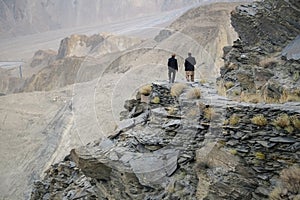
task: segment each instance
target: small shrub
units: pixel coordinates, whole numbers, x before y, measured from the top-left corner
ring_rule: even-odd
[[[300,167],[291,167],[287,169],[285,169],[283,170],[280,175],[280,178],[284,184],[286,188],[290,191],[294,193],[300,193]]]
[[[227,118],[225,121],[224,119],[223,125],[228,125],[229,124],[229,120]]]
[[[207,83],[207,80],[203,79],[202,80],[201,78],[200,83],[203,84]]]
[[[160,98],[157,96],[152,99],[152,103],[156,104],[160,103]]]
[[[215,110],[213,108],[209,107],[210,108],[206,108],[203,110],[204,114],[204,118],[209,119],[207,120],[212,120],[216,115]]]
[[[234,82],[230,81],[227,82],[226,81],[224,85],[227,90],[231,88],[235,85]]]
[[[300,130],[300,121],[299,116],[295,115],[293,116],[291,116],[290,119],[293,125],[296,129]]]
[[[150,85],[146,85],[140,88],[139,91],[141,94],[146,95],[146,96],[150,94],[152,90],[152,85],[148,84]]]
[[[234,114],[230,117],[229,122],[229,124],[233,126],[237,125],[240,121],[240,117]]]
[[[166,108],[169,115],[173,115],[177,113],[178,109],[173,106],[172,107],[168,107]]]
[[[290,120],[288,115],[287,114],[283,114],[281,115],[274,120],[273,123],[276,127],[284,128],[289,126],[290,124]]]
[[[246,93],[242,92],[240,95],[240,101],[245,102],[254,103],[258,103],[263,101],[263,99],[261,95],[260,94],[256,94]]]
[[[267,125],[267,119],[263,116],[265,115],[260,114],[258,115],[253,117],[251,120],[252,123],[259,126],[263,126]]]
[[[255,154],[255,158],[260,160],[264,160],[265,158],[265,154],[264,154],[261,152],[256,152]]]
[[[269,195],[269,199],[272,200],[282,200],[282,197],[283,189],[279,187],[274,188],[273,190]]]
[[[296,89],[297,90],[292,90],[290,91],[285,89],[283,92],[279,101],[280,103],[291,102],[300,102],[300,91]]]
[[[171,88],[171,96],[178,97],[181,95],[185,88],[186,90],[187,86],[187,85],[183,83],[175,83]]]
[[[238,90],[234,90],[233,93],[235,96],[240,96],[241,92]]]
[[[201,102],[197,102],[197,105],[200,110],[204,110],[206,107],[206,105],[205,104]]]
[[[230,149],[229,152],[230,153],[233,155],[237,155],[237,153],[238,153],[236,149]]]
[[[294,129],[293,126],[288,126],[283,129],[285,130],[289,133],[291,133],[289,134],[293,133]]]
[[[300,75],[299,71],[295,71],[293,75],[293,79],[296,83],[299,79],[300,77]]]
[[[194,108],[190,109],[187,113],[187,117],[192,118],[196,117],[197,116],[199,112],[198,113],[198,109]]]
[[[186,97],[189,99],[199,99],[201,96],[201,92],[199,88],[193,88],[191,89],[187,92]]]
[[[291,198],[288,197],[290,193],[291,194],[295,197],[292,199],[297,199],[299,198],[300,192],[300,167],[298,166],[294,166],[283,170],[280,174],[280,178],[281,184],[272,191],[269,196],[269,199],[272,200],[291,199]],[[296,198],[296,194],[297,196],[298,198]]]
[[[226,86],[221,85],[223,86],[219,85],[217,88],[217,93],[221,96],[227,96],[227,91],[225,87]]]

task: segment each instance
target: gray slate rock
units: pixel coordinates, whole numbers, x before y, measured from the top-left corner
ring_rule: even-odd
[[[270,142],[281,143],[294,143],[297,141],[293,138],[283,137],[274,137],[276,138],[272,138],[271,137]]]

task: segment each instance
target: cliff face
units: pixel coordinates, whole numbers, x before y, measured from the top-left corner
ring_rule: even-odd
[[[221,89],[225,94],[232,98],[236,98],[243,97],[239,100],[245,101],[262,102],[275,102],[300,101],[299,83],[299,69],[299,43],[296,38],[300,33],[300,25],[299,20],[300,12],[299,7],[300,5],[298,1],[285,1],[281,0],[277,1],[267,1],[259,2],[246,6],[239,6],[232,13],[232,23],[239,36],[239,40],[235,41],[233,46],[224,48],[224,54],[225,64],[221,71],[221,76],[218,81]]]
[[[203,74],[203,78],[211,76],[217,77],[219,74],[219,68],[223,65],[222,54],[222,48],[237,39],[237,35],[230,23],[232,23],[228,17],[230,13],[239,3],[228,5],[221,3],[216,3],[213,7],[209,6],[205,6],[198,8],[193,9],[186,13],[168,27],[171,30],[176,30],[181,32],[184,37],[191,37],[198,46],[201,46],[203,52],[200,55],[197,51],[192,53],[197,54],[199,68],[208,68],[206,74]]]
[[[40,66],[45,67],[28,79],[27,79],[23,87],[19,92],[23,91],[27,92],[32,91],[39,91],[46,90],[46,91],[80,82],[91,80],[97,77],[104,69],[103,63],[109,62],[113,58],[112,54],[108,59],[102,58],[107,55],[121,52],[134,46],[139,44],[143,41],[137,38],[132,38],[124,36],[118,36],[106,34],[98,34],[89,37],[85,35],[73,35],[62,40],[59,49],[54,58],[46,56],[49,54],[43,54],[39,60],[37,56],[32,59],[31,67]],[[83,62],[87,59],[88,55],[91,56],[103,57],[98,61],[94,58],[93,67],[89,67],[89,70],[85,71],[84,77],[79,77],[80,69],[84,70],[84,65],[88,62]]]

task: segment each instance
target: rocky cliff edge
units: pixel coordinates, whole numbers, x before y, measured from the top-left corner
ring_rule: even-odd
[[[279,103],[293,101],[300,101],[300,93],[299,88],[300,80],[299,75],[300,69],[299,44],[300,24],[299,20],[300,12],[300,5],[299,1],[289,1],[281,0],[275,1],[265,0],[267,1],[258,2],[248,5],[238,6],[231,14],[232,23],[240,38],[234,42],[233,46],[224,48],[224,56],[225,64],[221,69],[221,75],[218,82],[220,93],[236,100],[252,102]]]

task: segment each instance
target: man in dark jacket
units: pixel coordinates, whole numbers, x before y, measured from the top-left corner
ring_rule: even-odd
[[[184,64],[185,68],[186,76],[187,81],[191,81],[194,82],[194,70],[195,70],[194,66],[196,63],[196,61],[194,57],[193,58],[191,53],[188,53],[188,58],[185,59],[185,63]]]
[[[168,71],[169,83],[174,83],[176,74],[176,71],[178,71],[178,66],[177,59],[174,57],[177,55],[173,54],[172,54],[171,58],[168,59]]]

